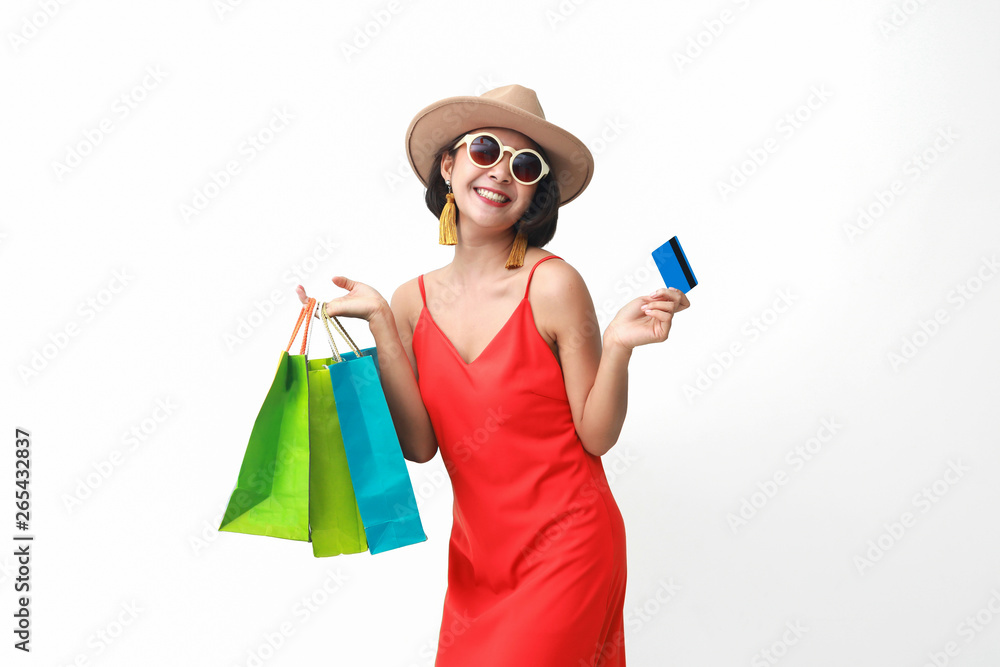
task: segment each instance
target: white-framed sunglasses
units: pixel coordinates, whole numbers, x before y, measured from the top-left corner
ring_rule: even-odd
[[[518,182],[524,185],[531,185],[536,183],[549,173],[549,166],[538,152],[528,148],[517,150],[503,145],[499,138],[488,132],[468,133],[454,145],[452,149],[456,149],[465,143],[470,161],[481,168],[490,168],[497,164],[503,157],[506,151],[510,151],[511,155],[509,166],[512,177]]]

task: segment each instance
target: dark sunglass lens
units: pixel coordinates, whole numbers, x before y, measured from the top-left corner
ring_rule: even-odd
[[[542,165],[538,157],[529,153],[522,153],[515,158],[512,164],[513,173],[518,180],[529,183],[537,179],[541,173],[542,169]]]
[[[491,137],[481,136],[472,141],[470,147],[470,153],[473,160],[480,166],[488,166],[496,162],[499,156],[499,146]]]

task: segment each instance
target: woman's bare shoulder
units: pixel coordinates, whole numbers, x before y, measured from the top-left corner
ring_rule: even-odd
[[[394,316],[398,321],[401,317],[406,321],[410,330],[414,328],[423,304],[419,286],[419,277],[415,277],[399,285],[394,292],[391,298],[390,306],[393,312]]]
[[[528,297],[531,302],[539,329],[549,335],[555,336],[556,331],[564,326],[566,322],[575,322],[589,318],[594,311],[593,301],[583,277],[575,267],[559,255],[557,260],[544,261],[537,265],[531,279]]]
[[[587,288],[582,276],[572,264],[560,255],[539,249],[539,253],[524,263],[530,266],[549,256],[558,256],[557,261],[544,261],[537,265],[531,279],[530,292],[531,297],[538,293],[541,298],[551,297],[556,299],[568,289],[578,290]]]

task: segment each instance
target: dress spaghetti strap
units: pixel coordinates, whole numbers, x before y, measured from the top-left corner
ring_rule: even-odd
[[[539,264],[549,259],[563,259],[555,255],[549,255],[538,260],[533,266],[529,275],[528,282],[525,289],[524,298],[528,298],[528,293],[530,286],[532,277],[535,270]]]
[[[535,270],[539,264],[549,259],[562,259],[561,257],[554,255],[549,255],[538,260],[532,267],[531,271],[529,272],[529,276],[524,295],[527,299],[532,277]],[[426,295],[424,283],[424,274],[420,274],[418,277],[418,282],[422,298],[423,304],[426,308]]]

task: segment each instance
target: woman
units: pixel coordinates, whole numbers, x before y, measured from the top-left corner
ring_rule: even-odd
[[[439,219],[439,242],[456,245],[453,262],[399,286],[389,305],[374,288],[339,275],[332,282],[350,292],[325,304],[328,315],[367,319],[378,349],[382,383],[404,456],[415,463],[428,462],[440,450],[455,492],[447,588],[435,666],[625,666],[623,615],[626,578],[625,528],[599,458],[616,443],[627,410],[627,368],[633,347],[666,340],[674,313],[690,306],[683,292],[661,289],[627,303],[600,336],[594,306],[582,276],[566,262],[541,248],[554,234],[559,207],[580,195],[592,176],[593,158],[583,142],[546,120],[533,90],[512,84],[475,97],[448,98],[424,108],[411,123],[406,136],[409,161],[427,190],[426,204]]]

